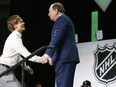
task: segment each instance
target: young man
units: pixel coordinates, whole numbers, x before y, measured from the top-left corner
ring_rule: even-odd
[[[11,33],[6,40],[5,43],[4,47],[3,52],[0,58],[0,73],[4,72],[5,71],[9,68],[13,66],[21,60],[22,60],[21,55],[24,57],[26,57],[30,55],[31,54],[24,46],[22,42],[22,33],[25,29],[25,24],[22,19],[23,18],[19,17],[19,15],[14,15],[10,17],[9,18],[7,21],[8,28],[11,32]],[[1,77],[0,78],[0,85],[3,85],[1,86],[0,87],[21,87],[21,85],[12,72],[9,72],[9,73]],[[42,58],[38,56],[34,55],[36,56],[34,56],[28,60],[35,62],[42,63],[42,64],[47,63],[45,62],[49,59],[45,58]],[[27,70],[30,67],[26,67]]]

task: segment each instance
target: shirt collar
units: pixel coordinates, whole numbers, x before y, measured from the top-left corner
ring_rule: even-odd
[[[60,13],[57,17],[56,19],[62,15],[64,13]]]
[[[15,30],[16,31],[13,31],[17,36],[22,37],[22,34],[19,32]]]

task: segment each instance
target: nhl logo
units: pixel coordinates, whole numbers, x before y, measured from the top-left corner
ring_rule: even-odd
[[[94,53],[95,62],[94,65],[94,70],[95,78],[101,83],[105,84],[107,86],[112,83],[116,81],[116,45],[115,47],[116,44],[115,44],[111,46],[108,46],[107,44],[103,47],[102,48],[99,44],[97,47],[96,51]]]

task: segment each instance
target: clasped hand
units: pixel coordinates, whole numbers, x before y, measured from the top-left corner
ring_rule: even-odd
[[[47,58],[47,57],[43,55],[42,57],[41,55],[41,59],[40,59],[42,64],[49,63],[47,64],[52,65],[52,59],[51,58]]]

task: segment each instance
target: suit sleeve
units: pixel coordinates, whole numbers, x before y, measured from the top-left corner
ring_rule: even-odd
[[[61,44],[63,36],[65,35],[67,27],[67,21],[65,19],[61,18],[59,19],[55,22],[55,23],[53,27],[53,31],[51,35],[52,35],[51,42],[48,44],[54,46],[54,50]],[[45,53],[51,57],[53,53],[53,50],[49,49],[47,49]]]

